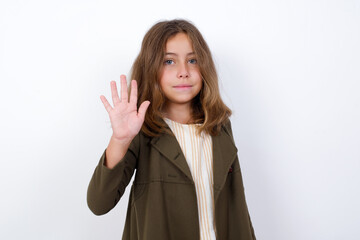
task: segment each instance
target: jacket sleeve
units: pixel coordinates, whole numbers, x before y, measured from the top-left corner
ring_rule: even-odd
[[[122,196],[124,192],[126,187],[130,181],[136,167],[139,150],[139,133],[133,140],[129,147],[128,151],[123,158],[114,168],[110,169],[105,166],[106,156],[106,149],[103,153],[90,181],[88,188],[87,195],[87,202],[88,206],[92,212],[96,215],[101,215],[106,213],[110,211],[118,202]]]
[[[250,230],[251,236],[253,240],[256,240],[255,232],[253,227],[251,219],[246,202],[245,202],[248,218]],[[244,184],[243,183],[241,171],[241,169],[238,158],[237,156],[235,163],[234,161],[233,171],[239,173],[241,178],[241,184]],[[231,121],[229,119],[228,121],[225,125],[225,128],[228,133],[231,137],[234,144],[235,146],[235,143],[234,139],[231,125]],[[244,186],[242,185],[243,190],[244,188]]]

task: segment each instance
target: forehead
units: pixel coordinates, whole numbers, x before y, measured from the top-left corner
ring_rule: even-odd
[[[177,33],[177,34],[168,39],[166,43],[166,52],[193,52],[193,48],[192,43],[187,34],[183,33]]]

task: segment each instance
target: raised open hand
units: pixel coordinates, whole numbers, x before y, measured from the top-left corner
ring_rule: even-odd
[[[113,104],[114,106],[112,107],[107,100],[103,95],[100,96],[101,100],[105,107],[109,115],[113,131],[113,138],[122,142],[127,143],[131,142],[132,140],[140,130],[143,123],[146,111],[150,103],[149,101],[144,101],[140,106],[138,111],[137,108],[137,82],[134,80],[131,81],[131,89],[130,98],[128,101],[128,91],[126,79],[125,75],[120,75],[121,91],[121,98],[119,98],[118,92],[115,81],[111,81],[111,89]]]

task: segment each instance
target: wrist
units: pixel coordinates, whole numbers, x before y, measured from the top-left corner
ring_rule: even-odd
[[[121,138],[123,139],[116,138],[113,134],[111,137],[111,141],[117,144],[125,146],[131,145],[130,144],[132,140],[132,138]]]

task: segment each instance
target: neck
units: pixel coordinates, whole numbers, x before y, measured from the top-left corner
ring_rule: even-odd
[[[171,106],[167,105],[164,112],[164,117],[165,117],[174,121],[177,122],[184,124],[188,124],[192,122],[191,109],[191,105],[189,104],[185,105],[183,104],[180,105],[174,104],[169,105]]]

